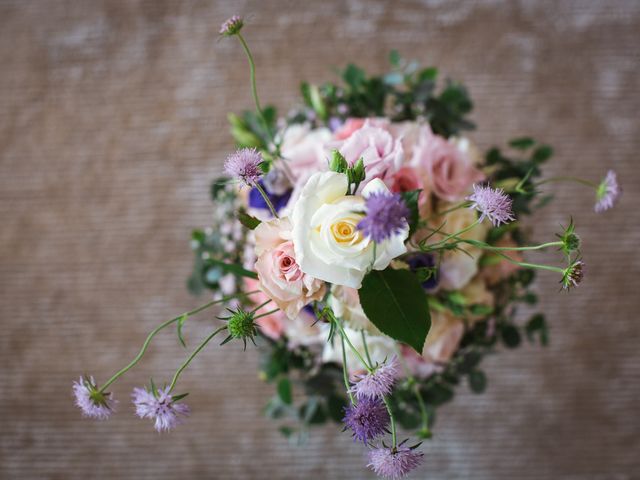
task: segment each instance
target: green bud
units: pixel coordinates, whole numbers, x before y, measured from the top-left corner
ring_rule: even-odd
[[[332,171],[340,173],[345,173],[349,167],[347,162],[344,157],[338,150],[334,149],[331,154],[332,156],[330,161],[329,168]]]
[[[237,310],[226,309],[231,313],[231,316],[224,318],[218,317],[228,322],[227,328],[229,335],[220,345],[224,345],[233,339],[240,339],[243,341],[245,349],[246,349],[247,338],[255,344],[254,338],[257,334],[257,328],[254,317],[254,312],[247,312],[240,306],[238,306]]]
[[[580,246],[580,238],[575,232],[575,226],[571,218],[569,226],[564,229],[563,234],[556,234],[557,237],[561,239],[562,245],[561,249],[567,255],[575,251],[579,250]]]
[[[354,180],[357,183],[364,181],[366,172],[365,171],[364,161],[362,157],[360,157],[356,163],[353,168]]]

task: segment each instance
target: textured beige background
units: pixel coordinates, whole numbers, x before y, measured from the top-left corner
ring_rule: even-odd
[[[426,445],[426,464],[414,478],[539,479],[629,479],[640,476],[640,393],[638,255],[640,121],[640,3],[636,1],[344,1],[92,1],[0,0],[0,477],[4,479],[147,478],[232,478],[237,479],[370,478],[363,466],[362,449],[332,427],[315,432],[308,446],[290,448],[259,410],[272,391],[256,378],[256,353],[232,347],[204,352],[183,379],[194,413],[190,421],[169,435],[156,435],[149,423],[133,419],[127,393],[150,376],[166,378],[184,356],[172,334],[161,337],[137,372],[114,387],[122,412],[106,424],[82,420],[72,405],[69,384],[83,370],[103,379],[133,355],[147,331],[161,320],[199,304],[183,288],[191,265],[189,230],[206,224],[211,210],[207,186],[232,146],[224,115],[251,106],[245,61],[236,41],[217,41],[218,24],[234,12],[252,16],[245,34],[256,52],[262,96],[285,111],[296,102],[298,81],[333,79],[332,69],[352,59],[372,70],[382,71],[391,47],[468,83],[476,102],[477,140],[484,148],[519,134],[532,134],[556,146],[557,156],[548,174],[579,174],[596,180],[609,165],[619,171],[626,193],[618,209],[596,218],[591,212],[591,193],[572,186],[558,191],[556,203],[536,217],[539,239],[547,239],[572,212],[583,238],[589,277],[572,295],[558,294],[554,276],[541,275],[539,285],[553,329],[551,345],[545,349],[527,347],[490,358],[485,366],[490,378],[488,393],[474,397],[463,387],[456,401],[442,411],[435,439]],[[192,342],[210,329],[210,317],[202,316],[187,329]]]

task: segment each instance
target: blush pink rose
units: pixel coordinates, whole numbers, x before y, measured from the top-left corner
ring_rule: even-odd
[[[467,193],[473,184],[484,179],[484,175],[476,168],[471,148],[467,140],[446,139],[433,133],[428,126],[423,126],[413,153],[412,164],[420,170],[432,192],[441,199],[451,202],[461,200]]]
[[[322,299],[325,292],[325,283],[302,272],[296,261],[293,243],[290,238],[291,232],[291,226],[288,219],[284,218],[261,223],[255,230],[257,260],[255,264],[255,269],[259,277],[259,288],[286,314],[289,319],[296,319],[301,309],[312,301]]]
[[[373,121],[366,120],[362,127],[351,134],[345,141],[340,144],[338,149],[350,165],[354,165],[359,159],[363,158],[366,174],[366,183],[375,178],[390,181],[392,175],[401,168],[404,157],[402,143],[387,130],[379,126],[375,126]]]
[[[366,125],[378,127],[388,130],[392,127],[388,119],[376,117],[370,118],[348,118],[340,128],[334,132],[334,140],[346,140],[354,133]]]
[[[293,175],[292,181],[296,184],[303,184],[314,173],[318,171],[323,171],[328,169],[328,157],[325,152],[327,143],[331,141],[332,137],[331,131],[325,128],[312,129],[307,125],[297,124],[290,126],[285,130],[281,147],[281,153],[286,162],[288,168]]]

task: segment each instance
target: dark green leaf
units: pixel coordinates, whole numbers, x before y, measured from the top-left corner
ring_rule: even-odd
[[[359,296],[362,307],[366,315],[377,328],[382,332],[394,339],[407,344],[421,354],[431,323],[428,302],[424,291],[416,275],[407,270],[395,270],[391,268],[381,271],[372,271],[366,275],[359,291]]]
[[[527,137],[521,137],[513,139],[508,144],[513,148],[520,150],[525,150],[535,145],[535,141],[531,138]]]
[[[260,220],[250,215],[242,209],[238,213],[238,218],[241,224],[253,231],[261,222]]]
[[[521,338],[520,334],[518,330],[515,326],[507,324],[502,326],[500,331],[502,340],[506,346],[510,348],[514,348],[518,346],[521,342]]]
[[[400,193],[403,200],[410,211],[410,215],[408,219],[410,231],[409,232],[409,237],[411,237],[415,231],[417,227],[419,220],[419,213],[418,202],[420,195],[422,191],[420,188],[415,190]]]
[[[288,405],[292,404],[292,392],[291,383],[288,378],[285,377],[280,380],[277,385],[277,391],[278,395],[282,402]]]
[[[469,385],[471,389],[474,393],[482,393],[486,389],[486,385],[487,381],[486,376],[483,371],[479,370],[472,370],[468,376]]]
[[[402,59],[398,51],[396,50],[391,50],[390,54],[389,55],[389,60],[390,64],[394,67],[399,67]]]
[[[534,150],[532,157],[532,161],[536,163],[541,163],[545,161],[551,157],[553,153],[553,149],[547,145],[542,145]]]

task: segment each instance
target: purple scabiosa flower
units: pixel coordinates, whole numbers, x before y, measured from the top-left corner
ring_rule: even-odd
[[[416,252],[407,257],[406,261],[411,271],[418,274],[419,278],[422,280],[421,283],[422,287],[426,290],[432,290],[436,288],[438,284],[438,273],[436,263],[436,259],[434,255],[428,253]]]
[[[404,445],[406,441],[395,447],[388,448],[384,446],[375,448],[369,451],[369,462],[368,466],[379,476],[393,480],[403,478],[420,465],[423,458],[423,453],[415,451],[416,446],[412,448]]]
[[[494,226],[498,226],[502,223],[507,223],[515,219],[512,212],[512,199],[501,189],[493,189],[488,185],[484,186],[475,184],[473,186],[474,193],[465,199],[474,203],[469,207],[474,208],[481,212],[480,220],[487,218],[491,221]]]
[[[565,269],[561,280],[562,287],[567,290],[569,290],[576,287],[580,284],[584,277],[585,263],[581,260],[576,260],[571,263],[571,265]]]
[[[390,394],[398,373],[398,367],[397,360],[394,356],[391,360],[377,366],[373,372],[356,376],[357,380],[349,390],[356,395],[358,399],[362,399],[366,398],[375,399]]]
[[[155,429],[159,432],[167,431],[173,428],[182,422],[181,416],[187,416],[189,413],[189,407],[183,403],[176,403],[180,399],[187,395],[172,396],[169,392],[169,387],[162,389],[155,389],[152,383],[151,392],[145,388],[134,388],[132,397],[136,410],[136,414],[141,418],[146,418],[155,419]]]
[[[617,181],[617,175],[613,170],[609,170],[605,177],[596,189],[596,202],[594,209],[596,213],[600,213],[612,208],[620,196],[622,192]]]
[[[81,409],[83,416],[100,420],[104,420],[110,417],[114,410],[115,402],[110,393],[100,392],[95,383],[94,377],[80,377],[79,381],[73,383],[73,391],[75,399],[75,404]]]
[[[238,179],[248,186],[254,186],[261,176],[262,172],[260,165],[263,160],[262,155],[254,148],[243,148],[228,156],[224,166],[225,172],[229,175]]]
[[[365,217],[358,223],[357,228],[372,239],[375,243],[380,243],[394,235],[400,234],[403,229],[407,228],[407,219],[410,215],[410,211],[399,194],[395,194],[388,192],[373,192],[367,197],[365,207],[366,213]]]
[[[220,35],[226,36],[230,36],[238,34],[244,25],[244,21],[239,15],[234,15],[228,19],[224,22],[223,22],[219,31]]]
[[[345,431],[348,427],[352,432],[354,440],[360,441],[366,444],[370,441],[386,433],[390,420],[388,412],[382,400],[378,398],[373,399],[367,398],[358,399],[357,405],[350,405],[345,408],[345,415],[343,419],[345,426]]]

